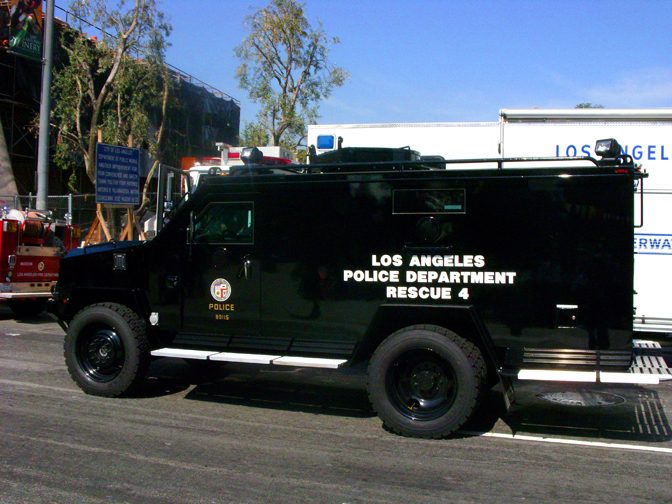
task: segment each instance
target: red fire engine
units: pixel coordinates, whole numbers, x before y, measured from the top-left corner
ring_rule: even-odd
[[[17,316],[24,317],[34,316],[42,312],[51,293],[51,288],[58,280],[59,259],[73,248],[77,247],[81,233],[80,229],[66,221],[53,218],[52,212],[30,210],[22,211],[6,207],[0,210],[0,299],[6,299],[10,308]]]

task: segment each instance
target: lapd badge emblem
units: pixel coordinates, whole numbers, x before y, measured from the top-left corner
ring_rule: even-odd
[[[38,269],[39,271],[43,271],[45,266],[44,262],[40,262],[38,265]]]
[[[228,281],[222,278],[218,278],[212,283],[210,291],[212,296],[216,301],[223,302],[229,298],[231,294],[231,287]]]

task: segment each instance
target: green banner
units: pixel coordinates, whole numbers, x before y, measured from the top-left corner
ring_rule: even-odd
[[[42,56],[43,23],[42,4],[42,0],[12,0],[11,5],[10,18],[9,47],[11,51],[20,55],[39,60]]]

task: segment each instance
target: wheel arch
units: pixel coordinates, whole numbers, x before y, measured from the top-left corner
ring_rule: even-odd
[[[125,289],[97,288],[77,288],[72,291],[65,302],[61,299],[59,303],[60,307],[60,311],[59,318],[69,325],[75,315],[87,306],[104,303],[112,303],[124,306],[134,311],[139,316],[147,322],[150,314],[149,304],[145,296],[139,290]],[[158,337],[151,328],[148,322],[147,328],[147,335],[150,340],[150,343],[155,344]]]
[[[382,305],[378,309],[362,341],[353,355],[352,362],[356,363],[369,359],[377,347],[390,335],[403,328],[420,324],[433,325],[447,329],[455,333],[476,345],[481,352],[485,360],[489,377],[498,375],[501,368],[500,358],[487,328],[481,319],[473,305],[426,305],[422,306],[414,305]]]

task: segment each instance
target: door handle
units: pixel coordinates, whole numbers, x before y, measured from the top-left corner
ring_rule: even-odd
[[[242,264],[237,276],[239,278],[243,278],[243,277],[247,280],[251,278],[251,261],[249,258],[249,256],[245,256]]]

